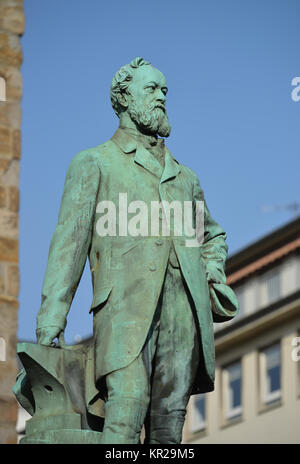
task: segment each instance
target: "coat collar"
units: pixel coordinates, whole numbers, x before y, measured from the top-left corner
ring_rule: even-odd
[[[111,139],[121,148],[123,152],[127,154],[132,152],[136,150],[137,143],[135,139],[127,134],[125,131],[119,128],[114,134]]]
[[[178,175],[180,171],[180,166],[178,162],[171,154],[169,150],[165,146],[165,165],[164,170],[158,161],[154,157],[146,148],[133,137],[128,135],[125,131],[119,128],[115,133],[112,138],[112,139],[121,149],[126,154],[135,152],[134,161],[155,175],[160,179],[160,184]]]

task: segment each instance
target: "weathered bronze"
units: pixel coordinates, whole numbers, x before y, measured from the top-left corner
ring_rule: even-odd
[[[110,140],[101,145],[81,152],[75,156],[68,169],[58,221],[51,243],[42,292],[42,305],[37,317],[38,346],[23,345],[19,350],[27,375],[23,372],[17,384],[16,394],[33,413],[35,402],[37,407],[26,434],[25,442],[69,442],[68,433],[63,434],[56,431],[76,430],[76,439],[82,442],[117,443],[139,443],[142,426],[145,425],[145,443],[180,443],[187,404],[191,394],[211,391],[214,387],[214,343],[213,322],[227,321],[235,316],[238,306],[234,293],[227,285],[224,271],[227,254],[226,235],[220,226],[212,219],[196,174],[174,158],[164,144],[164,137],[168,137],[171,131],[165,107],[167,87],[165,76],[143,58],[137,58],[117,72],[111,84],[111,102],[120,122],[119,128]],[[93,285],[93,299],[90,310],[93,314],[94,336],[88,347],[54,347],[53,339],[63,336],[70,307],[88,256]],[[185,228],[175,228],[175,211],[169,224],[169,234],[157,233],[152,215],[152,205],[159,205],[159,233],[167,218],[166,205],[192,205],[193,226],[197,232],[197,206],[203,204],[203,237],[191,246]],[[52,404],[62,404],[50,421]],[[151,231],[146,235],[145,228],[151,223]]]

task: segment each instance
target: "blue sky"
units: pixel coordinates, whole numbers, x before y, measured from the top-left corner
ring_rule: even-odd
[[[263,205],[288,204],[299,201],[299,136],[300,102],[291,100],[292,78],[300,75],[299,54],[300,32],[300,3],[296,0],[165,0],[139,1],[133,0],[108,2],[97,0],[25,0],[26,28],[22,41],[24,60],[22,68],[24,85],[22,135],[20,234],[20,260],[21,282],[18,338],[31,340],[35,338],[35,319],[40,303],[40,295],[50,241],[56,222],[67,168],[74,155],[80,150],[100,144],[111,137],[119,123],[111,107],[109,93],[111,79],[120,66],[139,56],[144,57],[165,74],[169,88],[167,106],[172,132],[166,143],[174,156],[197,173],[212,215],[227,232],[230,255],[293,218],[289,211],[262,212]],[[67,343],[73,343],[76,335],[86,336],[92,333],[92,318],[88,313],[92,292],[87,268],[69,314],[66,336]]]

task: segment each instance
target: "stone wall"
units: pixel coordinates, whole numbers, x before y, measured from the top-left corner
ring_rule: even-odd
[[[11,391],[17,373],[16,354],[18,304],[19,282],[18,251],[19,232],[18,228],[19,194],[19,170],[21,146],[20,139],[21,109],[20,102],[22,95],[22,80],[20,69],[22,62],[22,51],[20,37],[24,31],[24,19],[23,0],[0,0],[0,77],[4,78],[6,83],[6,101],[0,101],[0,338],[2,338],[2,348],[5,343],[5,352],[0,359],[0,443],[16,443],[17,404]]]

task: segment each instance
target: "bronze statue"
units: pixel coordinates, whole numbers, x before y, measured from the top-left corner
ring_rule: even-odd
[[[164,138],[169,136],[171,131],[166,110],[167,83],[163,74],[143,58],[137,58],[117,72],[111,84],[111,99],[113,108],[120,120],[119,128],[110,140],[94,148],[83,151],[76,155],[68,169],[58,221],[51,243],[47,268],[42,291],[42,305],[37,317],[37,336],[39,344],[51,347],[55,338],[62,336],[66,326],[66,318],[88,256],[93,284],[93,299],[90,310],[93,314],[94,337],[92,347],[94,359],[94,385],[104,403],[105,417],[100,443],[139,443],[142,426],[145,425],[145,443],[180,443],[188,400],[191,394],[211,391],[214,387],[214,343],[213,322],[222,322],[233,318],[237,311],[237,302],[233,292],[227,285],[224,271],[227,254],[226,235],[220,226],[211,218],[196,174],[173,157],[164,144]],[[193,228],[197,236],[196,205],[203,205],[203,231],[192,245],[184,227],[173,226],[180,215],[181,226],[183,219],[181,206],[191,205]],[[158,212],[157,221],[153,225],[153,204]],[[167,217],[172,209],[174,221]],[[165,225],[168,233],[160,234]]]

